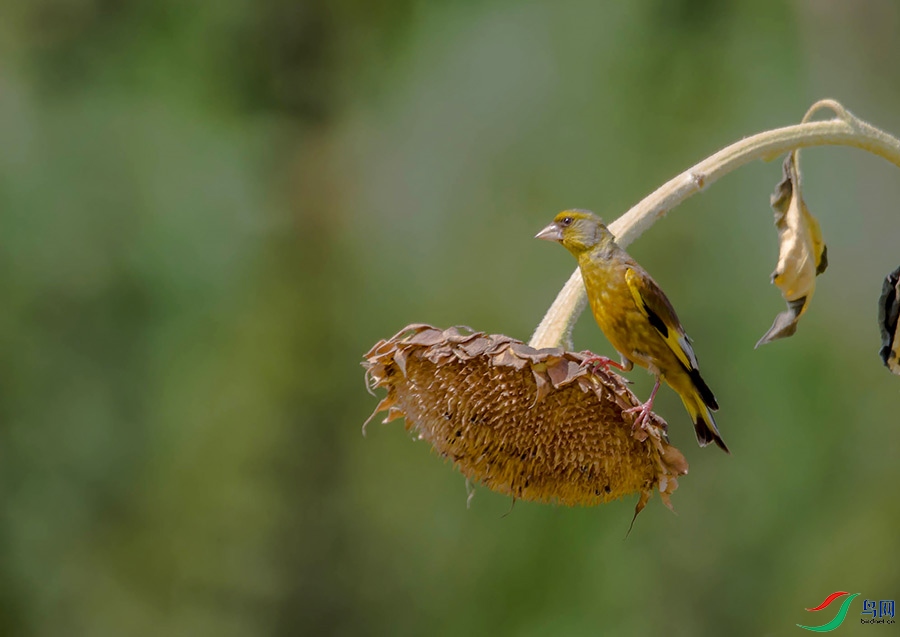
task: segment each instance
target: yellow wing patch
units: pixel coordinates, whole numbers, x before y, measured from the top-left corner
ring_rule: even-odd
[[[639,310],[663,339],[682,364],[688,370],[697,369],[697,362],[696,357],[682,328],[666,309],[668,302],[653,281],[645,279],[637,272],[631,268],[626,268],[625,279],[634,301]],[[662,303],[653,303],[653,294],[661,297]]]

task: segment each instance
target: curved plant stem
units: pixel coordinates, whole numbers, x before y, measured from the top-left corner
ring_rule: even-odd
[[[835,100],[820,100],[809,109],[800,124],[762,132],[734,143],[712,155],[664,184],[608,226],[619,244],[624,247],[634,241],[658,219],[685,200],[726,174],[756,159],[770,160],[796,149],[815,146],[834,145],[854,146],[878,155],[900,167],[900,140],[856,117]],[[564,346],[571,349],[571,332],[575,322],[586,305],[586,295],[580,271],[576,269],[562,289],[534,333],[529,345],[535,348]],[[812,115],[823,108],[831,109],[836,117],[823,121],[808,121]]]

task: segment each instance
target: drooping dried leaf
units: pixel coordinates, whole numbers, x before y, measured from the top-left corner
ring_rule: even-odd
[[[677,477],[687,473],[688,465],[681,453],[667,442],[665,422],[653,413],[646,429],[631,430],[635,415],[622,412],[640,403],[619,376],[599,370],[593,373],[579,366],[585,355],[556,348],[536,350],[519,341],[502,335],[489,335],[452,328],[443,331],[427,325],[410,325],[389,340],[379,342],[365,356],[367,384],[372,388],[383,387],[388,392],[371,416],[386,410],[385,423],[403,417],[406,428],[430,443],[435,451],[452,462],[469,479],[516,499],[572,505],[597,505],[634,493],[641,494],[635,514],[641,510],[654,489],[658,489],[664,502],[670,507],[669,496],[677,487]]]
[[[879,323],[882,339],[882,347],[879,353],[885,365],[895,374],[900,375],[900,266],[885,278],[882,294],[879,300]]]
[[[801,195],[799,171],[795,151],[786,157],[783,166],[783,178],[771,196],[770,203],[775,213],[775,224],[779,234],[780,250],[776,268],[772,275],[772,282],[780,288],[788,308],[776,316],[772,326],[756,345],[757,347],[777,339],[791,336],[795,333],[799,319],[807,309],[815,289],[816,279],[827,268],[827,251],[817,219],[808,210]]]

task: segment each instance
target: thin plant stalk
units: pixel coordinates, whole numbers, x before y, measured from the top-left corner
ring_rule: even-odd
[[[665,214],[721,177],[754,160],[771,160],[796,149],[829,145],[853,146],[878,155],[900,167],[900,140],[860,119],[848,111],[837,101],[827,99],[814,103],[799,124],[762,132],[729,145],[664,184],[610,224],[609,228],[622,248],[631,243]],[[574,324],[586,305],[586,294],[580,271],[576,269],[565,284],[532,336],[529,345],[534,348],[561,347],[572,349],[571,335]],[[830,109],[836,117],[823,121],[808,121],[820,109]]]

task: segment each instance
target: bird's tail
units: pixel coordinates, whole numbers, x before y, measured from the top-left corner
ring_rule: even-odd
[[[715,420],[709,407],[705,404],[696,391],[691,391],[693,392],[681,394],[682,401],[693,422],[698,443],[703,447],[714,441],[725,453],[730,453],[725,443],[720,436]]]

